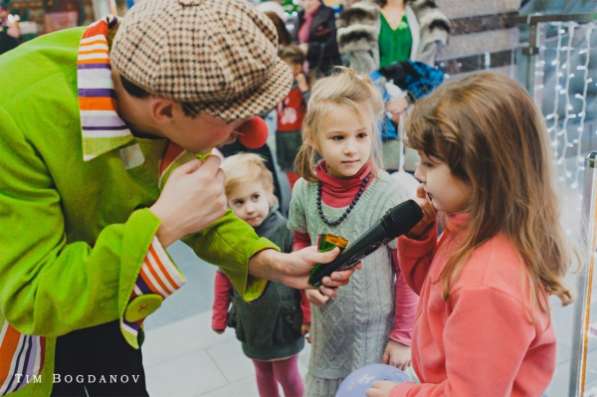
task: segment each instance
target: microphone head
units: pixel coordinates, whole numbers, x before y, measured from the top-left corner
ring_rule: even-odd
[[[240,134],[239,139],[240,143],[247,148],[252,149],[257,149],[261,147],[266,143],[268,135],[268,127],[265,121],[260,116],[254,116],[244,123],[237,129]]]
[[[389,238],[393,238],[408,232],[413,227],[422,219],[423,213],[419,205],[413,200],[408,200],[389,210],[383,217],[382,224]]]

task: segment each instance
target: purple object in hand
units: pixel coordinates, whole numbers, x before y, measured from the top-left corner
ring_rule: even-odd
[[[375,382],[384,380],[398,383],[402,383],[409,380],[408,376],[398,368],[383,364],[371,364],[352,372],[341,384],[336,394],[336,397],[366,397],[366,392]]]

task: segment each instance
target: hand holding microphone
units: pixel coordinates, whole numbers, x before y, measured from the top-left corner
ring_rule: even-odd
[[[350,268],[356,265],[361,259],[377,249],[377,248],[402,234],[406,233],[422,219],[424,214],[420,206],[413,200],[408,200],[387,211],[387,212],[378,223],[373,226],[343,251],[331,262],[325,265],[318,265],[313,268],[309,281],[312,286],[319,287],[323,278],[335,271]]]

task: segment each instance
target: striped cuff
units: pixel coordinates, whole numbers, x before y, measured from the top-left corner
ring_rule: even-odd
[[[146,317],[154,312],[166,298],[184,285],[186,281],[185,277],[177,268],[157,238],[155,236],[145,257],[131,294],[128,305],[120,322],[122,333],[129,344],[135,348],[139,348],[138,336]]]
[[[0,329],[0,397],[16,391],[27,385],[29,380],[40,375],[42,371],[44,363],[45,343],[45,338],[41,336],[36,336],[26,335],[19,332],[6,321]]]

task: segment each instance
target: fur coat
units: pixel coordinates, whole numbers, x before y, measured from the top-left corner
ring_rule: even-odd
[[[344,65],[352,68],[361,73],[369,73],[379,68],[379,47],[378,42],[380,30],[380,7],[375,1],[369,0],[355,2],[340,14],[337,21],[337,38],[339,51]],[[411,60],[418,61],[433,65],[439,50],[447,44],[450,29],[448,19],[439,9],[434,0],[407,0],[405,11],[413,39],[413,45],[411,51]]]

